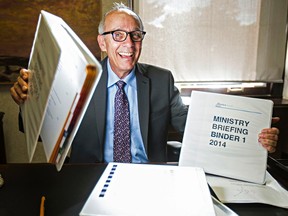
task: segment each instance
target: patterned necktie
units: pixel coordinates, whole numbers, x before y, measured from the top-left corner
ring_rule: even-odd
[[[130,141],[130,122],[129,105],[127,97],[124,91],[125,82],[120,80],[116,83],[118,87],[118,89],[115,96],[115,102],[114,100],[115,105],[114,120],[114,137],[113,154],[113,158],[114,162],[118,162],[129,163],[133,160],[131,160]]]

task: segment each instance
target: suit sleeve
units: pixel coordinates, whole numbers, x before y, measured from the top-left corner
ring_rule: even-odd
[[[174,128],[175,130],[181,134],[182,137],[184,132],[185,127],[188,110],[188,108],[187,106],[183,104],[182,99],[180,95],[180,93],[178,89],[174,84],[174,79],[172,75],[173,74],[171,74],[169,82],[170,94],[170,106],[171,118],[170,123]]]

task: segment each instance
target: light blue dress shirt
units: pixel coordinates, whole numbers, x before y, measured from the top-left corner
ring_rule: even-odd
[[[135,67],[123,80],[126,84],[124,87],[124,90],[128,98],[129,104],[130,116],[131,138],[131,147],[132,163],[143,163],[148,162],[147,154],[146,154],[141,134],[140,127],[138,111],[137,88],[136,78],[135,73]],[[106,130],[104,148],[104,162],[113,162],[113,143],[114,121],[114,99],[118,86],[117,88],[116,82],[119,81],[119,77],[113,72],[110,66],[109,61],[107,61],[108,76],[107,89],[107,103],[106,126]]]

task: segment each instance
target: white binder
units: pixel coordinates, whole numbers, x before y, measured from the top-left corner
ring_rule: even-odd
[[[272,117],[273,103],[271,100],[260,99],[248,97],[196,91],[193,91],[191,95],[191,101],[189,109],[179,161],[179,166],[195,166],[202,167],[206,173],[262,184],[265,183],[265,175],[267,159],[267,151],[258,141],[258,135],[262,129],[270,127]]]

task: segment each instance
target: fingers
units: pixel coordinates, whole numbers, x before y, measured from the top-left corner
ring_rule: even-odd
[[[264,148],[266,148],[269,153],[272,153],[276,151],[277,144],[279,132],[279,129],[274,127],[272,128],[267,128],[262,130],[258,137],[258,141],[261,143]]]
[[[11,96],[15,102],[19,105],[23,103],[27,98],[28,87],[28,83],[29,71],[24,69],[21,69],[20,72],[20,74],[17,79],[17,83],[16,81],[13,86],[10,88],[10,92]]]
[[[18,82],[14,83],[13,87],[10,88],[10,94],[13,100],[19,105],[22,103],[23,103],[23,101],[19,95],[18,94],[16,90],[16,87],[15,86],[19,85],[16,83]]]
[[[19,82],[15,82],[13,86],[13,87],[10,88],[10,93],[14,101],[19,105],[23,103],[24,103],[24,102],[27,98],[27,90],[23,92],[22,89],[21,85],[19,85]]]
[[[278,128],[273,127],[271,128],[266,128],[262,130],[258,137],[258,140],[266,150],[270,153],[274,153],[276,150],[278,139],[279,132],[280,132]],[[272,120],[272,124],[276,123],[280,121],[280,118],[278,117],[273,117]]]
[[[24,81],[28,82],[29,74],[30,74],[29,70],[25,69],[22,68],[20,71],[20,76],[18,77],[21,77]]]
[[[270,153],[272,153],[276,151],[277,143],[277,141],[269,139],[259,139],[259,141],[266,150]]]
[[[268,128],[262,129],[260,134],[269,136],[272,135],[279,135],[280,132],[278,128],[274,127],[270,128]]]
[[[267,145],[268,146],[264,145],[262,146],[270,153],[274,153],[276,151],[276,147],[271,146]]]
[[[21,91],[21,93],[27,93],[28,89],[28,81],[24,80],[23,78],[19,76],[16,83],[13,85],[16,85],[18,88],[18,92]]]

